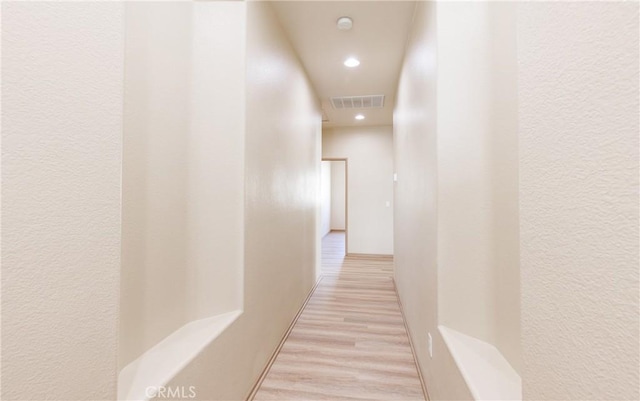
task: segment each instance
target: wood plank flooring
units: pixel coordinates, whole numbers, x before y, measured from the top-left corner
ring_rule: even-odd
[[[393,284],[393,257],[362,256],[344,257],[344,232],[332,232],[323,239],[322,260],[323,274],[317,287],[256,393],[254,400],[259,401],[273,400],[284,401],[313,400],[425,400]]]

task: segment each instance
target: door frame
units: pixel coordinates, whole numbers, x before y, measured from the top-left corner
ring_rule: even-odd
[[[345,162],[345,256],[349,256],[348,243],[348,229],[349,223],[348,225],[349,220],[348,216],[349,216],[348,210],[349,202],[349,193],[348,188],[349,188],[348,184],[349,180],[348,169],[348,158],[326,158],[322,157],[321,161],[337,162]]]

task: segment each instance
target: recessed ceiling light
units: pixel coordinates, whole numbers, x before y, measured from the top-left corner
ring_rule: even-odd
[[[355,117],[356,120],[364,120],[365,118],[366,117],[362,114],[357,114]]]
[[[356,67],[360,65],[360,61],[352,56],[344,61],[344,65],[351,68]]]

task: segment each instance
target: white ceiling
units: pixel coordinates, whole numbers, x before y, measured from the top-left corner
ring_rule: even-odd
[[[415,2],[403,1],[277,1],[272,3],[276,12],[315,88],[329,121],[322,124],[326,127],[365,125],[392,125],[392,115],[395,93],[406,41],[412,18]],[[331,96],[356,96],[385,94],[385,106],[381,109],[351,109],[335,110],[329,101]],[[339,31],[335,24],[340,16],[350,16],[353,20],[353,28],[349,31]],[[344,60],[351,56],[357,57],[361,63],[359,67],[349,68],[343,65]],[[366,120],[358,121],[353,118],[359,112],[366,116]]]

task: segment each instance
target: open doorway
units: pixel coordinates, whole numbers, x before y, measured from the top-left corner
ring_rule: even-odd
[[[347,237],[348,225],[348,212],[347,159],[323,159],[321,169],[322,175],[321,196],[322,200],[321,211],[322,248],[323,270],[330,269],[331,261],[341,261],[348,252],[348,241]]]

